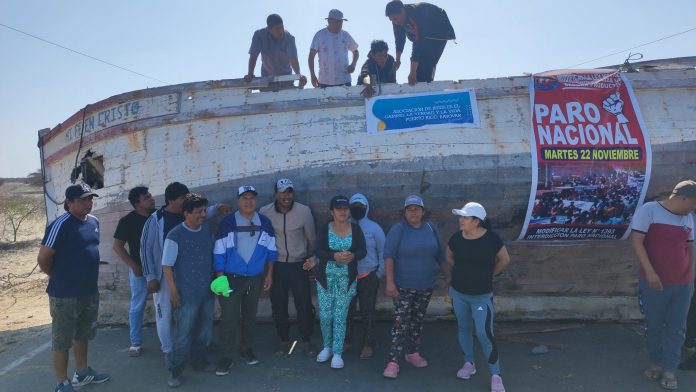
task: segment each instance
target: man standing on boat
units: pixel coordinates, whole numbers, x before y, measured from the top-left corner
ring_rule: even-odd
[[[267,27],[255,31],[253,36],[249,52],[248,73],[244,77],[245,82],[250,82],[254,77],[254,72],[259,54],[261,54],[262,63],[261,70],[261,76],[270,76],[291,75],[293,70],[296,74],[300,76],[299,83],[299,87],[302,88],[306,85],[307,81],[306,77],[301,74],[295,41],[295,37],[284,29],[283,20],[278,14],[272,14],[267,17]],[[292,87],[293,81],[286,82],[274,82],[268,87],[275,90]]]
[[[374,40],[371,44],[371,49],[367,56],[368,58],[363,65],[356,84],[366,86],[360,94],[369,99],[374,93],[373,85],[379,85],[383,83],[396,83],[396,77],[395,60],[392,56],[388,54],[388,46],[386,42],[382,40]]]
[[[93,339],[96,334],[99,303],[98,281],[100,257],[99,252],[99,220],[91,214],[94,197],[99,197],[85,184],[69,186],[65,192],[65,213],[52,222],[46,229],[37,260],[39,268],[50,277],[47,288],[52,325],[52,345],[54,370],[58,382],[55,392],[72,392],[74,387],[79,387],[92,383],[102,383],[110,379],[109,374],[99,374],[87,365],[88,341]],[[76,369],[71,381],[67,375],[69,352],[72,346]]]
[[[347,21],[340,10],[332,9],[327,18],[327,27],[317,32],[312,41],[308,60],[312,83],[313,87],[350,86],[351,82],[350,74],[354,72],[359,55],[357,44],[349,33],[342,29],[343,22]],[[315,56],[319,53],[319,78],[315,73]],[[348,52],[352,52],[352,62],[348,64]]]
[[[141,355],[143,315],[147,299],[147,281],[143,274],[140,255],[140,242],[143,229],[146,222],[155,209],[155,201],[146,186],[137,186],[129,191],[128,199],[134,209],[128,214],[120,219],[114,234],[113,250],[124,263],[128,266],[131,297],[129,313],[130,335],[130,341],[129,356],[134,357]],[[128,243],[128,252],[124,247]]]
[[[684,333],[690,301],[693,293],[694,265],[694,223],[690,213],[696,209],[696,181],[688,180],[677,184],[668,199],[646,203],[636,211],[631,224],[631,243],[640,263],[639,293],[645,318],[646,340],[650,363],[650,367],[645,370],[645,376],[651,380],[660,380],[660,384],[663,388],[672,390],[678,388],[675,371],[678,366],[685,337]]]
[[[385,14],[392,22],[396,45],[396,69],[400,66],[401,55],[404,49],[406,37],[412,42],[412,51],[408,79],[408,83],[413,85],[419,82],[433,82],[437,65],[448,40],[455,40],[454,30],[445,11],[437,6],[424,2],[404,5],[400,0],[389,1],[386,7]]]
[[[278,254],[276,247],[273,226],[268,218],[256,212],[257,192],[253,186],[245,185],[238,188],[238,211],[228,215],[221,221],[214,249],[214,272],[219,277],[223,276],[227,278],[231,292],[228,297],[218,297],[221,309],[220,344],[221,358],[217,364],[216,375],[223,376],[228,374],[233,364],[232,353],[239,344],[240,357],[249,365],[255,365],[259,363],[253,351],[254,330],[256,326],[256,316],[259,298],[262,287],[264,291],[270,290],[272,283],[273,266]],[[241,325],[241,343],[238,335]]]
[[[308,357],[314,357],[317,353],[316,349],[311,342],[311,337],[313,330],[314,314],[310,290],[309,271],[314,265],[314,251],[316,243],[316,233],[313,215],[309,207],[294,200],[294,185],[291,180],[283,178],[277,181],[274,187],[275,201],[261,208],[260,213],[271,220],[276,237],[276,245],[278,252],[278,258],[273,270],[273,283],[270,293],[274,322],[281,342],[276,354],[281,355],[288,353],[290,349],[288,303],[289,298],[288,293],[292,292],[300,332],[302,339],[302,348]]]

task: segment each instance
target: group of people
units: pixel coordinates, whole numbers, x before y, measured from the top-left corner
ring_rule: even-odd
[[[366,85],[362,93],[367,98],[374,94],[373,86],[383,83],[396,83],[396,72],[401,64],[401,57],[407,37],[413,43],[408,78],[408,83],[413,85],[419,82],[433,82],[436,68],[448,40],[456,39],[454,30],[445,11],[437,6],[427,3],[404,4],[399,0],[388,2],[384,15],[389,18],[393,25],[396,50],[396,59],[388,54],[388,44],[382,40],[373,40],[367,60],[361,68],[357,81],[358,85]],[[351,74],[355,71],[359,56],[358,45],[349,33],[343,29],[344,15],[339,9],[331,9],[327,18],[327,27],[320,30],[315,34],[311,42],[308,60],[311,84],[315,87],[351,86]],[[282,18],[277,13],[267,16],[266,27],[254,32],[249,52],[248,73],[243,77],[246,82],[253,80],[258,58],[261,54],[261,76],[299,75],[299,87],[304,87],[308,80],[301,73],[294,36],[285,30]],[[267,89],[274,90],[291,87],[293,82],[273,82]],[[315,65],[318,56],[319,71],[315,73]],[[352,61],[347,61],[350,52]]]
[[[372,358],[376,347],[375,308],[381,279],[386,279],[386,294],[394,299],[394,320],[384,377],[397,378],[401,359],[419,369],[429,364],[420,353],[423,320],[433,292],[436,266],[443,270],[459,326],[459,340],[465,362],[455,375],[467,380],[475,373],[472,331],[476,331],[492,375],[490,388],[495,392],[504,392],[493,328],[492,279],[511,261],[501,238],[489,228],[485,208],[474,201],[452,212],[459,220],[459,229],[444,245],[436,225],[424,219],[425,205],[420,195],[407,196],[403,206],[403,218],[385,234],[380,225],[368,218],[369,202],[365,195],[335,196],[329,201],[330,221],[316,230],[311,209],[295,200],[295,184],[287,177],[274,183],[274,202],[257,209],[257,190],[249,184],[237,189],[237,211],[223,203],[213,204],[178,181],[165,188],[165,205],[157,210],[149,190],[143,186],[133,188],[127,197],[134,209],[119,220],[114,236],[113,251],[128,265],[131,285],[129,356],[142,355],[142,321],[148,293],[153,294],[157,332],[170,374],[167,385],[174,387],[182,385],[184,367],[227,376],[237,355],[250,366],[259,363],[254,351],[254,332],[260,291],[269,290],[274,322],[279,340],[276,355],[286,355],[294,351],[297,341],[291,338],[288,311],[289,292],[294,300],[301,342],[297,350],[336,369],[344,368],[343,354],[346,342],[351,341],[353,319],[359,307],[363,332],[359,358]],[[95,335],[99,298],[97,293],[99,221],[90,214],[93,198],[98,196],[86,185],[72,185],[66,189],[65,213],[48,226],[39,255],[39,266],[50,276],[48,290],[53,321],[54,365],[58,382],[55,391],[72,391],[74,386],[108,381],[109,375],[94,371],[87,363],[87,344]],[[213,339],[213,310],[216,297],[222,310],[216,365],[209,361],[206,354]],[[310,272],[315,276],[318,308],[323,345],[319,351],[312,343],[315,313],[310,286]],[[71,380],[67,376],[68,348],[73,347],[77,369]],[[216,233],[211,232],[210,217],[223,215]]]

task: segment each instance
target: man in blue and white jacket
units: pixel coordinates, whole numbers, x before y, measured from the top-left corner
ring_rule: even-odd
[[[226,276],[232,291],[228,297],[220,296],[219,301],[222,310],[220,341],[221,358],[217,364],[216,375],[223,376],[228,374],[232,365],[232,354],[238,341],[238,330],[241,318],[241,342],[239,347],[241,359],[251,366],[259,363],[252,350],[258,302],[262,286],[265,292],[270,289],[272,282],[273,264],[278,256],[272,222],[266,217],[256,212],[257,192],[253,186],[246,185],[238,188],[238,211],[223,218],[220,224],[214,251],[214,271],[217,276]]]

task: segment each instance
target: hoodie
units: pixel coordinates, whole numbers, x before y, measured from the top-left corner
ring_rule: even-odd
[[[363,194],[357,193],[350,198],[350,204],[358,202],[366,206],[366,212],[364,217],[358,221],[351,219],[354,223],[358,223],[364,234],[366,245],[367,255],[362,259],[358,261],[358,275],[367,274],[375,270],[380,279],[384,277],[384,257],[383,253],[385,241],[385,234],[382,228],[375,222],[368,218],[369,212],[369,202]]]

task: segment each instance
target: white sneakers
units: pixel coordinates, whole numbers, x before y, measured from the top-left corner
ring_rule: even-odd
[[[331,362],[331,368],[336,369],[342,369],[344,366],[344,362],[341,355],[337,354],[334,354],[332,359]]]
[[[329,359],[332,355],[332,349],[328,347],[324,347],[321,352],[317,355],[316,360],[317,362],[322,363],[323,363],[329,360]]]

